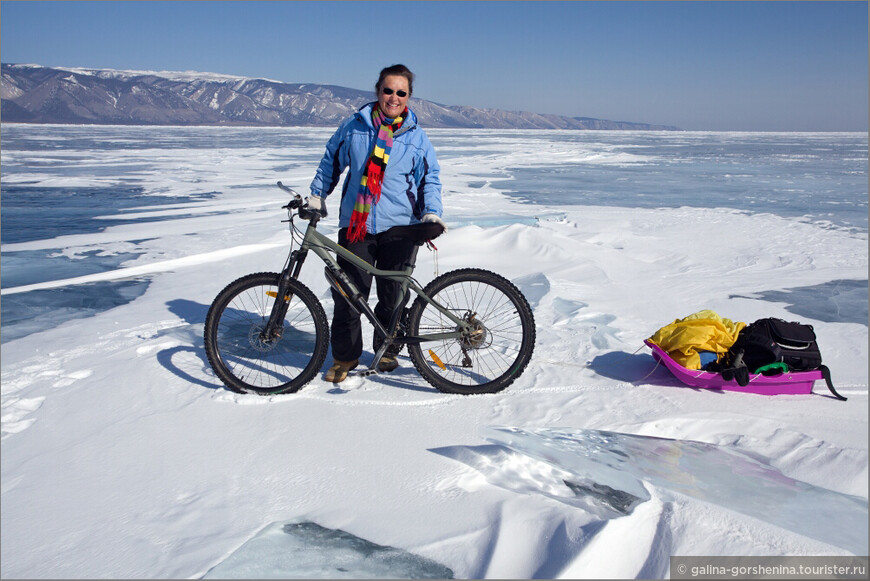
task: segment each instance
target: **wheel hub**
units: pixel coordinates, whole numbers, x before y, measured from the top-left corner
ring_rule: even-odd
[[[483,322],[476,318],[476,314],[470,313],[466,315],[465,320],[469,323],[470,327],[468,334],[462,337],[461,342],[464,349],[479,349],[487,347],[491,344],[491,336]]]
[[[248,335],[248,340],[251,347],[255,350],[261,353],[267,353],[273,350],[277,345],[280,340],[280,334],[277,335],[270,339],[265,336],[264,331],[265,327],[262,325],[252,325]]]

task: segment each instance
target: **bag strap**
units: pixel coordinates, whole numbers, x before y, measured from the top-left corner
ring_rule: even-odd
[[[847,401],[847,398],[839,394],[835,389],[833,385],[829,368],[825,365],[821,365],[818,369],[822,372],[823,378],[825,379],[827,386],[833,395],[838,399],[842,401]]]

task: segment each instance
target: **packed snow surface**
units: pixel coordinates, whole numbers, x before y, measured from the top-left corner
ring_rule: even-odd
[[[150,205],[106,216],[103,230],[3,244],[4,257],[55,255],[69,261],[112,255],[124,258],[110,268],[58,277],[29,275],[33,282],[3,289],[3,300],[143,280],[140,294],[90,316],[31,326],[2,346],[2,576],[13,578],[158,578],[314,576],[318,573],[362,577],[452,576],[459,578],[667,578],[670,555],[866,555],[867,528],[839,536],[832,510],[851,502],[866,521],[868,486],[867,230],[794,217],[719,207],[630,207],[522,203],[495,188],[488,177],[505,169],[503,158],[442,144],[447,234],[437,240],[438,255],[421,250],[415,277],[424,284],[438,273],[461,267],[487,268],[511,279],[530,300],[538,327],[534,357],[524,374],[502,393],[477,396],[446,395],[427,385],[404,355],[394,373],[327,384],[320,375],[297,393],[264,397],[225,390],[207,365],[202,338],[204,317],[215,294],[245,273],[280,270],[290,245],[277,179],[306,192],[318,153],[283,165],[279,153],[229,149],[196,165],[158,149],[137,153],[163,170],[149,175],[164,189],[190,188],[212,196],[182,204]],[[820,381],[811,396],[765,396],[687,388],[656,363],[642,342],[660,327],[704,308],[741,322],[769,316],[812,323],[836,386],[848,402],[834,400]],[[618,468],[593,463],[588,452],[601,432],[619,435],[615,453],[636,454],[635,438],[666,439],[672,448]],[[300,277],[332,312],[332,302],[320,266],[310,257]],[[709,480],[714,463],[725,480],[709,498],[679,479]],[[763,493],[776,502],[762,509],[746,496],[749,482],[780,485]],[[699,453],[688,471],[673,469],[677,451]],[[21,171],[10,175],[12,183],[65,178]],[[104,179],[97,171],[68,178],[92,185]],[[593,152],[579,151],[571,163],[596,163]],[[286,569],[286,556],[295,550],[299,569]],[[333,216],[320,229],[334,236],[338,227]],[[561,461],[541,454],[558,445]],[[524,151],[520,134],[509,151]],[[609,161],[625,168],[624,153]],[[116,158],[134,155],[119,147]]]

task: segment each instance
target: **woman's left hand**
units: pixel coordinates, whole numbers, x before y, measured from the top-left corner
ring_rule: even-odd
[[[424,223],[436,223],[442,226],[444,234],[448,232],[448,228],[446,224],[440,217],[432,213],[428,213],[423,216],[421,221]]]

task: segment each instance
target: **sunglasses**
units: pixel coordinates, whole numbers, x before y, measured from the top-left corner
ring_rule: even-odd
[[[382,90],[383,94],[387,95],[391,95],[395,92],[398,97],[403,98],[407,96],[408,94],[406,91],[402,90],[395,91],[392,89],[387,87],[383,87]]]

